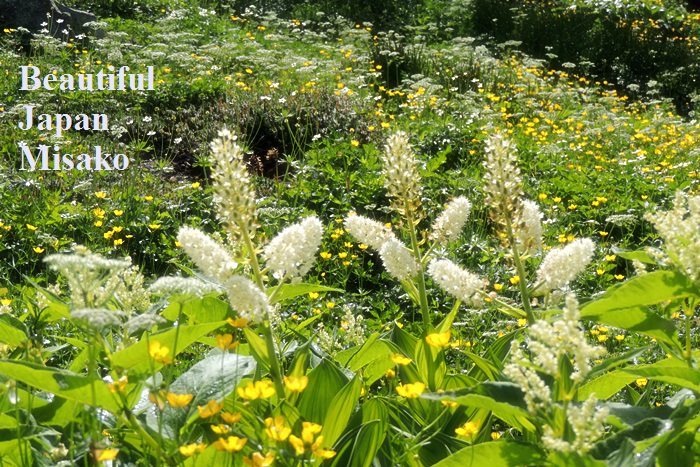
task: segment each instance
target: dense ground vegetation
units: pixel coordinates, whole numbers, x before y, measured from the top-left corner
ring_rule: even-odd
[[[697,325],[700,272],[700,125],[695,117],[700,71],[700,18],[675,1],[533,1],[479,0],[451,2],[198,2],[145,0],[82,2],[101,17],[90,34],[36,35],[27,50],[25,32],[6,28],[0,37],[0,452],[3,465],[306,465],[483,465],[695,465],[700,459],[700,378]],[[19,92],[18,69],[29,63],[57,74],[155,66],[155,92],[97,93]],[[132,163],[126,172],[22,171],[17,142],[59,144],[64,152],[81,153],[96,145],[127,154]],[[30,103],[49,113],[98,112],[108,114],[110,131],[26,132],[16,125]]]

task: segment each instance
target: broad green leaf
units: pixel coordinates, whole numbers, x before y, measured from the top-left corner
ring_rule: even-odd
[[[489,410],[497,417],[522,431],[534,431],[535,427],[530,420],[526,409],[522,390],[515,384],[503,382],[485,382],[471,388],[437,394],[431,394],[423,395],[423,398],[438,400],[446,399],[454,401],[461,405],[473,408]]]
[[[437,328],[437,332],[442,333],[448,331],[451,327],[457,314],[461,301],[457,300],[452,309],[448,314],[440,323]]]
[[[171,297],[170,303],[166,309],[161,312],[161,316],[172,321],[177,320],[180,313],[189,318],[189,324],[193,324],[223,321],[228,317],[229,307],[228,303],[221,300],[214,296],[195,297],[184,295]]]
[[[479,372],[482,372],[485,376],[487,378],[492,381],[496,380],[500,373],[500,369],[492,362],[480,356],[468,351],[463,351],[463,354],[473,361],[475,365],[469,373],[469,375],[478,379]]]
[[[656,271],[632,278],[608,292],[601,298],[586,304],[581,311],[581,317],[598,316],[610,311],[647,306],[691,296],[697,296],[697,291],[685,276],[675,271]]]
[[[657,263],[646,251],[642,250],[637,250],[635,251],[615,251],[616,255],[624,259],[632,261],[636,260],[646,264],[656,265]]]
[[[415,363],[422,380],[431,390],[435,390],[441,387],[446,371],[446,366],[444,352],[429,345],[425,340],[421,340],[416,344],[414,357]]]
[[[77,401],[115,413],[119,411],[119,407],[106,385],[102,380],[78,374],[64,370],[49,368],[27,362],[0,360],[0,373],[7,375],[30,386],[50,393],[65,399]]]
[[[179,326],[179,334],[177,328],[161,332],[142,337],[140,341],[124,349],[112,354],[111,359],[113,368],[120,368],[132,370],[138,372],[143,372],[150,371],[152,365],[156,369],[163,365],[154,363],[148,352],[148,346],[150,342],[156,341],[171,350],[170,356],[172,357],[176,338],[177,336],[177,348],[174,354],[179,354],[199,338],[221,327],[225,323],[221,322],[215,322],[196,325],[183,325]]]
[[[0,342],[4,343],[13,347],[20,346],[29,339],[27,338],[26,327],[21,321],[8,314],[2,314],[0,317]]]
[[[371,420],[361,426],[355,438],[351,453],[349,465],[363,467],[369,467],[373,465],[374,459],[386,435],[386,431],[382,429],[382,424],[376,420]]]
[[[250,350],[257,363],[267,370],[270,368],[270,363],[267,346],[265,340],[252,330],[247,327],[243,329],[246,338],[250,346]]]
[[[354,372],[362,371],[366,384],[372,384],[384,375],[388,370],[394,366],[391,357],[397,350],[391,342],[379,339],[379,334],[374,333],[361,345],[338,353],[336,356],[336,361],[350,370]]]
[[[633,367],[621,370],[623,372],[638,377],[643,377],[687,388],[697,393],[700,392],[700,371],[686,366],[679,361],[668,359],[652,364]]]
[[[284,284],[279,289],[273,288],[268,289],[268,294],[271,294],[275,290],[277,290],[272,301],[273,304],[313,292],[342,292],[344,290],[316,284],[304,283],[299,283],[297,284]]]
[[[477,466],[500,467],[511,467],[515,465],[544,465],[545,455],[540,449],[533,445],[511,441],[497,441],[478,444],[467,447],[453,454],[434,465],[434,467],[454,467]]]
[[[323,425],[322,435],[327,446],[332,446],[340,436],[346,428],[349,420],[354,411],[361,394],[362,386],[362,380],[356,376],[338,392],[331,402]]]
[[[591,394],[595,394],[596,397],[601,400],[606,400],[616,394],[626,386],[635,381],[637,377],[628,373],[618,370],[613,370],[589,381],[579,388],[577,397],[579,401],[586,400]]]
[[[319,365],[309,372],[308,377],[309,378],[307,388],[302,392],[297,405],[300,412],[306,420],[321,424],[325,421],[331,402],[337,394],[347,383],[348,379],[336,365],[329,360],[324,359]]]
[[[680,347],[676,334],[676,330],[675,325],[672,321],[662,318],[652,311],[645,307],[635,307],[637,308],[613,309],[593,314],[592,315],[589,308],[584,308],[581,315],[582,319],[620,328],[628,331],[647,335],[672,346],[676,347]]]

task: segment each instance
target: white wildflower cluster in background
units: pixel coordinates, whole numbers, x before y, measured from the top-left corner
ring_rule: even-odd
[[[458,239],[468,219],[471,209],[471,202],[466,198],[461,196],[452,200],[438,217],[434,221],[430,238],[439,244],[445,245]]]
[[[552,399],[552,392],[541,375],[548,375],[556,379],[562,378],[559,372],[559,361],[567,356],[575,369],[569,378],[575,383],[580,383],[590,371],[592,361],[601,357],[605,352],[604,348],[591,345],[586,341],[584,333],[579,324],[579,313],[578,302],[571,293],[566,299],[566,304],[562,317],[552,323],[540,319],[529,327],[526,343],[529,356],[517,341],[511,342],[511,351],[510,362],[506,364],[503,371],[504,375],[521,388],[523,392],[528,411],[534,415],[551,415],[552,410],[558,407],[557,401]],[[567,419],[576,437],[573,441],[565,439],[554,432],[550,425],[544,424],[543,443],[550,449],[565,452],[576,452],[583,454],[593,447],[593,442],[604,433],[603,423],[608,413],[606,408],[596,408],[596,398],[592,396],[579,407],[572,404],[567,404]]]
[[[412,252],[399,240],[395,238],[391,238],[385,242],[379,250],[379,254],[388,273],[400,281],[408,279],[414,276],[419,272],[419,266],[414,258]]]
[[[249,321],[254,322],[260,322],[268,318],[268,314],[270,307],[267,295],[252,281],[244,276],[236,275],[231,278],[225,285],[232,308],[238,312],[240,316]]]
[[[132,265],[130,260],[121,260],[109,259],[93,253],[84,247],[76,246],[74,254],[55,254],[47,256],[44,261],[48,264],[50,268],[58,272],[67,280],[70,292],[72,309],[97,308],[104,307],[112,298],[114,293],[122,282],[121,273]]]
[[[238,265],[233,259],[225,247],[200,230],[189,227],[181,227],[178,233],[177,238],[183,249],[200,271],[210,278],[215,280],[221,283],[225,283],[234,273]]]
[[[363,216],[360,216],[354,213],[350,213],[345,219],[344,224],[345,229],[358,241],[368,245],[375,250],[379,251],[386,241],[395,238],[395,236],[391,229],[378,222]]]
[[[197,296],[201,297],[212,292],[220,292],[223,290],[220,285],[212,282],[206,282],[197,278],[191,277],[165,276],[157,279],[149,288],[151,293],[161,295],[184,294]]]
[[[398,213],[404,213],[406,209],[415,210],[419,207],[422,189],[418,167],[418,162],[409,143],[407,134],[403,132],[397,132],[389,137],[386,144],[383,165],[384,184],[388,194],[392,201],[392,206]]]
[[[467,304],[477,304],[481,303],[481,298],[479,294],[484,285],[484,281],[480,277],[475,274],[463,269],[448,259],[432,260],[428,267],[428,273],[440,287],[454,297]]]
[[[211,142],[212,158],[212,175],[214,192],[213,199],[217,206],[218,215],[234,242],[239,240],[245,235],[253,238],[256,228],[256,205],[255,192],[243,158],[244,152],[241,146],[237,143],[237,137],[228,130],[224,129],[219,132],[218,138]]]
[[[488,138],[486,142],[486,158],[484,165],[486,171],[484,176],[485,182],[485,203],[490,209],[490,218],[504,231],[508,223],[513,223],[520,218],[522,206],[521,200],[523,196],[522,181],[519,168],[517,164],[517,153],[514,144],[502,135],[497,133]]]
[[[672,210],[666,211],[660,211],[645,214],[645,219],[652,223],[664,241],[663,254],[656,254],[661,260],[672,264],[693,281],[700,281],[700,196],[689,197],[679,191],[674,198]]]
[[[592,260],[595,246],[594,242],[586,237],[582,239],[578,239],[563,247],[553,249],[549,252],[540,265],[537,274],[537,290],[544,293],[563,288],[580,273],[581,273]]]
[[[520,216],[516,224],[518,227],[515,233],[517,245],[524,252],[535,252],[541,250],[542,246],[542,214],[537,203],[529,200],[523,200],[521,208]]]
[[[304,276],[310,269],[314,261],[316,253],[321,244],[323,231],[322,223],[317,217],[311,216],[296,224],[287,227],[266,245],[263,254],[266,260],[266,264],[271,270],[275,278],[280,280],[286,277],[293,279],[298,279]]]

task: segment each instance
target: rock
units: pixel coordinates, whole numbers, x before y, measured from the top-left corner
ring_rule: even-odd
[[[31,32],[35,33],[47,28],[52,36],[65,37],[63,30],[67,29],[73,34],[84,32],[84,24],[97,19],[93,14],[64,6],[52,0],[0,0],[0,28],[25,28]],[[42,26],[42,23],[48,23],[48,26]]]

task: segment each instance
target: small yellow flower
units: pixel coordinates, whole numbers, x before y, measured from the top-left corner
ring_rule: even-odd
[[[613,262],[616,260],[616,255],[612,254],[614,255],[606,255],[605,258],[606,261]]]
[[[103,191],[99,191],[94,193],[94,195],[99,199],[104,199],[107,197],[107,193]]]
[[[352,139],[351,144],[354,147],[358,147],[360,145],[359,141],[355,140],[353,140]]]
[[[242,414],[238,412],[234,413],[226,412],[222,412],[221,415],[222,420],[226,423],[230,425],[234,424],[240,421],[242,417]]]
[[[200,182],[195,182],[191,184],[191,188],[193,189],[197,189],[200,188],[201,185]]]
[[[516,285],[520,283],[520,278],[517,274],[509,279],[509,281],[512,285]]]
[[[170,349],[168,347],[164,346],[158,341],[151,341],[148,348],[149,354],[154,361],[164,364],[168,364],[172,362],[172,360],[168,354],[170,353]]]
[[[216,336],[217,347],[224,351],[236,348],[240,342],[234,342],[234,338],[232,334],[220,334]]]
[[[363,243],[360,243],[358,246],[358,248],[362,250],[366,250],[368,247],[368,245]]]
[[[36,231],[38,228],[35,226],[31,224],[26,224],[26,228],[31,231]]]
[[[412,361],[413,360],[401,354],[397,353],[392,355],[391,359],[394,364],[401,365],[407,365],[411,363]]]
[[[503,284],[498,283],[494,283],[493,285],[493,289],[497,292],[501,291],[503,288],[504,287]]]
[[[38,247],[34,247],[33,250],[35,253],[40,254],[44,252],[45,250],[44,248],[37,246]]]
[[[223,407],[223,403],[220,403],[215,400],[211,400],[204,406],[199,406],[197,407],[200,418],[207,418],[211,417],[215,415],[221,411]]]
[[[501,438],[501,433],[496,431],[495,431],[491,433],[491,439],[495,441]]]
[[[93,208],[93,212],[94,216],[100,219],[104,218],[106,213],[106,211],[105,210],[98,207],[94,209]]]
[[[103,225],[103,221],[99,220],[98,220],[94,222],[94,226],[99,227],[101,227]]]
[[[123,239],[115,239],[113,242],[114,247],[116,247],[121,245],[125,242],[124,241]]]
[[[119,449],[113,448],[107,448],[109,449],[96,450],[96,460],[99,462],[110,461],[115,459],[119,453]]]
[[[448,400],[441,400],[441,405],[445,406],[443,407],[453,408],[458,406],[459,405],[457,402]]]
[[[395,389],[398,394],[403,397],[408,399],[412,398],[416,398],[420,396],[424,392],[425,388],[425,384],[421,382],[414,383],[404,384],[399,384]]]
[[[5,306],[9,306],[12,302],[12,300],[10,299],[1,299],[0,302],[1,305]]]
[[[262,381],[250,382],[244,387],[237,387],[237,394],[242,398],[247,400],[266,399],[271,397],[275,394],[275,390],[270,380],[260,380]]]
[[[289,437],[291,433],[291,428],[287,424],[285,418],[281,416],[277,416],[273,418],[269,417],[264,420],[266,427],[266,433],[269,438],[277,442],[285,441]]]
[[[124,212],[123,210],[120,210],[116,209],[118,210],[113,210],[113,214],[118,217],[122,216]]]
[[[471,438],[478,433],[479,427],[477,423],[470,421],[455,429],[455,433],[459,436]]]
[[[247,442],[247,438],[240,438],[236,436],[229,436],[226,438],[221,438],[216,441],[213,444],[216,449],[220,451],[230,452],[237,452],[241,451]]]
[[[597,336],[597,340],[602,343],[607,341],[608,340],[608,336],[605,334],[601,334]]]
[[[161,228],[161,224],[153,223],[152,223],[148,225],[148,228],[153,231],[158,230]]]
[[[330,301],[326,303],[326,308],[331,309],[333,309],[335,307],[335,303],[331,301]]]
[[[321,252],[320,255],[322,259],[328,260],[332,258],[332,254],[329,252]]]
[[[392,379],[396,376],[396,372],[392,369],[390,369],[386,371],[384,376],[388,379]]]
[[[284,379],[284,383],[286,387],[289,391],[299,393],[303,391],[307,387],[308,383],[308,376],[285,376]]]
[[[519,327],[523,327],[527,325],[527,320],[523,318],[519,318],[521,319],[518,319],[518,325]]]
[[[216,434],[222,435],[225,434],[229,433],[231,429],[228,425],[224,424],[218,424],[214,425],[210,425],[210,429]]]
[[[319,298],[319,293],[317,292],[309,292],[308,295],[310,299],[314,300]]]
[[[249,321],[245,318],[241,317],[239,317],[234,319],[232,318],[227,318],[227,323],[231,326],[235,328],[245,328],[247,325]]]
[[[168,392],[166,398],[170,406],[174,408],[182,408],[187,406],[191,402],[193,398],[193,394],[180,394]]]
[[[292,436],[289,436],[289,441],[292,446],[294,449],[297,456],[301,456],[304,454],[305,450],[304,442],[299,438],[294,435],[290,435]]]
[[[245,464],[254,467],[268,467],[272,466],[274,461],[275,457],[273,453],[269,453],[263,457],[263,454],[259,452],[255,452],[249,457],[245,457],[243,460]]]
[[[451,333],[448,329],[448,331],[441,333],[433,333],[426,336],[425,340],[430,346],[440,348],[448,346],[451,337]]]
[[[190,457],[197,453],[203,452],[206,448],[206,444],[202,443],[194,443],[181,446],[178,449],[181,454],[186,457]]]
[[[108,384],[108,388],[111,393],[120,393],[124,392],[125,389],[128,382],[128,378],[125,376],[123,376],[118,380]]]
[[[646,378],[639,378],[635,380],[635,384],[640,388],[644,388],[648,383],[648,379]]]
[[[148,202],[150,202],[154,200],[153,196],[147,195],[145,197],[144,195],[144,200]]]
[[[624,275],[620,274],[616,274],[615,276],[614,274],[614,278],[617,280],[621,280],[620,281],[624,279],[625,277]]]

